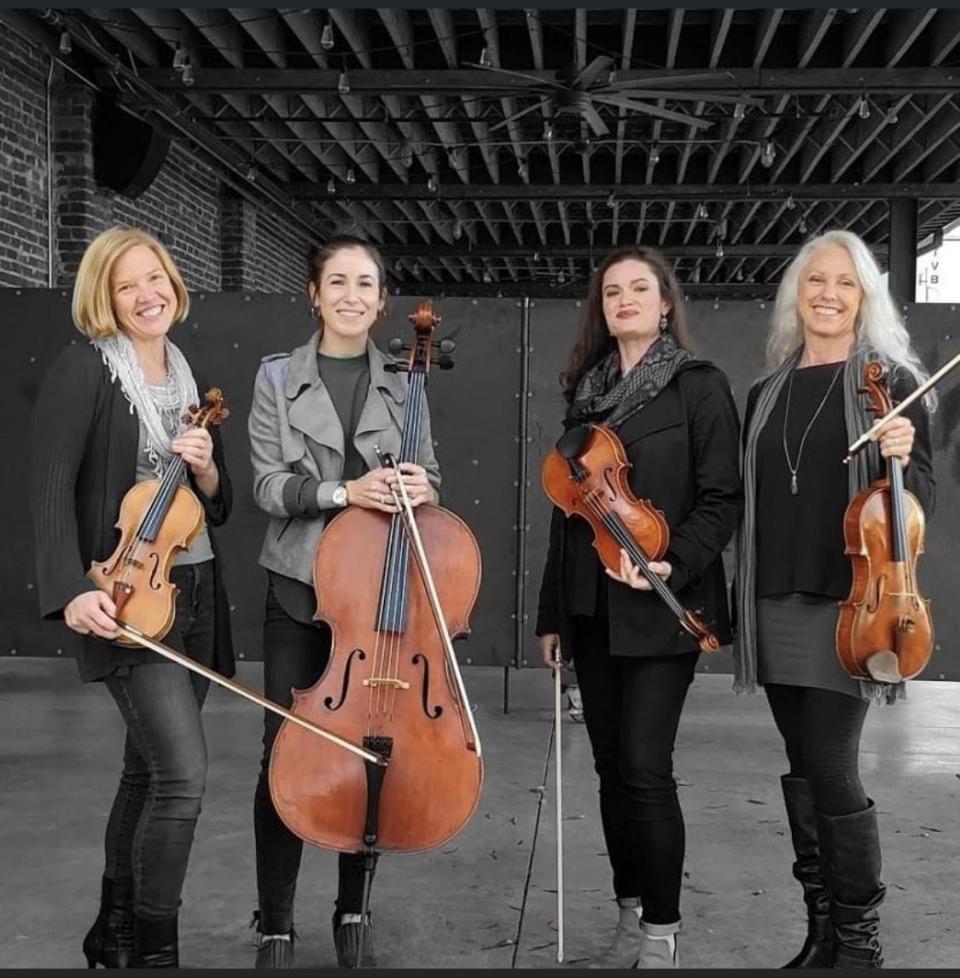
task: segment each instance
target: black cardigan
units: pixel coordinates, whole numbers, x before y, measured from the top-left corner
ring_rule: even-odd
[[[111,382],[109,371],[96,348],[81,338],[64,349],[51,365],[44,378],[34,406],[31,469],[31,490],[40,612],[44,619],[62,619],[64,607],[81,592],[97,589],[85,574],[92,561],[109,558],[120,536],[115,526],[122,498],[135,482],[139,423],[118,382]],[[140,649],[129,650],[90,635],[84,636],[77,660],[83,682],[102,679],[118,668],[161,659],[156,653]],[[229,610],[213,531],[209,534],[214,553],[216,649],[212,667],[225,676],[234,675],[234,661]],[[219,494],[212,500],[197,491],[209,527],[222,525],[232,507],[232,490],[218,430],[212,429],[214,457],[220,476]],[[202,378],[196,377],[200,393],[207,389]]]
[[[738,459],[739,419],[726,376],[717,368],[701,360],[687,363],[654,399],[625,421],[617,432],[631,464],[628,480],[635,497],[649,499],[664,513],[671,535],[666,557],[673,569],[668,585],[685,608],[701,611],[703,619],[723,644],[731,641],[722,553],[738,525],[743,505]],[[565,659],[571,657],[569,596],[606,586],[611,654],[619,656],[648,656],[676,654],[697,649],[696,641],[680,627],[674,615],[654,593],[637,591],[598,573],[599,560],[591,543],[592,533],[585,520],[575,516],[569,519],[555,506],[551,523],[550,544],[542,578],[536,634],[559,633]]]

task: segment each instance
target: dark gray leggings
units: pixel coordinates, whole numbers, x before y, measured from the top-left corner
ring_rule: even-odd
[[[764,688],[777,727],[784,741],[792,776],[806,779],[812,791],[816,808],[825,815],[843,815],[863,811],[869,803],[859,777],[858,762],[860,738],[869,703],[847,694],[817,688],[767,683]]]

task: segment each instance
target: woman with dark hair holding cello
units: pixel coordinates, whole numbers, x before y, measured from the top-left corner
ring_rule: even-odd
[[[257,376],[249,425],[255,501],[270,517],[260,557],[268,579],[263,637],[265,694],[285,706],[291,705],[291,689],[304,690],[314,686],[324,673],[331,655],[331,628],[315,618],[314,563],[321,535],[331,518],[351,506],[393,516],[401,478],[411,507],[437,502],[440,480],[426,407],[417,447],[420,463],[402,462],[397,469],[383,466],[377,450],[399,457],[408,384],[402,374],[386,370],[389,362],[369,336],[386,309],[386,275],[381,257],[373,246],[359,237],[340,236],[309,252],[307,289],[311,310],[319,325],[306,342],[291,353],[265,357]],[[255,794],[254,810],[258,896],[258,968],[288,968],[294,965],[294,896],[304,841],[279,816],[270,789],[271,754],[281,726],[277,716],[265,714],[262,767]],[[332,931],[339,966],[358,968],[362,943],[364,965],[375,964],[371,918],[363,918],[364,860],[360,853],[341,851]]]
[[[203,427],[183,428],[183,418],[206,388],[167,332],[187,315],[190,300],[180,274],[163,244],[141,229],[116,227],[103,232],[85,249],[73,292],[73,320],[85,340],[68,345],[48,370],[35,403],[32,476],[39,599],[43,617],[61,620],[84,638],[77,660],[83,682],[103,682],[122,714],[127,730],[120,781],[107,824],[100,911],[82,946],[90,967],[178,967],[178,917],[182,889],[205,785],[207,754],[200,714],[209,682],[147,650],[118,646],[116,590],[101,587],[107,568],[140,515],[132,498],[152,480],[169,481],[193,517],[185,539],[165,552],[172,564],[163,592],[176,607],[160,607],[167,642],[201,664],[229,677],[234,671],[229,614],[212,527],[222,525],[231,510],[232,493],[219,435]],[[130,567],[150,563],[125,549]],[[157,499],[159,492],[150,487],[138,500]],[[135,609],[148,589],[142,588],[129,603]],[[134,589],[123,574],[116,582]]]
[[[601,817],[620,915],[611,945],[590,967],[678,967],[679,904],[685,844],[684,825],[673,775],[672,754],[682,708],[695,671],[700,645],[657,592],[663,582],[685,609],[696,609],[720,641],[729,641],[725,579],[721,553],[735,530],[742,507],[737,455],[738,417],[726,377],[718,368],[690,353],[682,296],[674,276],[661,255],[646,247],[627,247],[609,254],[593,277],[581,326],[563,383],[567,409],[564,426],[568,433],[582,425],[599,424],[615,433],[629,465],[629,491],[663,512],[670,541],[661,559],[649,562],[648,573],[659,578],[655,588],[622,548],[618,566],[604,567],[593,545],[593,531],[585,519],[565,519],[561,508],[554,508],[536,628],[544,664],[557,669],[563,657],[574,662],[599,781]]]
[[[888,653],[855,675],[840,663],[847,629],[838,627],[838,603],[855,609],[851,556],[861,551],[850,532],[849,507],[881,475],[883,458],[906,466],[902,478],[919,508],[919,524],[932,511],[934,495],[928,415],[919,400],[879,428],[879,453],[873,444],[844,464],[849,445],[873,423],[864,394],[864,367],[872,361],[887,374],[888,395],[901,402],[926,377],[868,246],[852,232],[830,231],[806,243],[788,267],[778,290],[767,347],[768,373],[750,389],[745,413],[743,463],[746,512],[737,538],[735,689],[749,692],[762,683],[786,751],[790,771],[780,778],[794,853],[793,873],[803,889],[808,931],[802,948],[784,967],[881,967],[883,962],[878,910],[884,898],[877,807],[865,792],[858,770],[860,737],[870,701],[893,701],[902,691],[898,667]],[[872,535],[890,534],[882,524]]]

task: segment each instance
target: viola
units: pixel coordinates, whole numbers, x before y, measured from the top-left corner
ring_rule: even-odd
[[[483,778],[480,743],[450,640],[469,633],[469,616],[478,593],[481,569],[480,550],[471,530],[459,517],[438,505],[424,504],[411,512],[416,527],[404,526],[406,516],[349,506],[330,521],[319,540],[313,569],[318,618],[330,624],[333,643],[327,668],[313,688],[293,691],[293,712],[389,761],[376,768],[285,720],[275,740],[269,767],[269,785],[276,812],[292,832],[311,844],[342,852],[425,851],[444,844],[466,824],[478,805]],[[425,405],[425,387],[435,341],[430,338],[439,319],[426,302],[410,318],[416,330],[407,370],[409,383],[399,461],[416,462]]]
[[[185,463],[178,454],[166,466],[161,477],[136,483],[123,497],[116,526],[120,533],[120,540],[112,555],[105,561],[92,563],[87,575],[100,589],[111,595],[116,607],[116,616],[153,640],[164,638],[174,623],[176,598],[179,591],[169,580],[169,571],[178,552],[189,548],[203,528],[205,519],[202,505],[196,495],[182,480]],[[220,426],[229,416],[220,388],[212,388],[206,392],[202,405],[191,405],[181,420],[192,427]],[[136,642],[122,632],[115,642],[127,646],[137,646]]]
[[[663,513],[648,500],[636,499],[626,477],[631,467],[622,444],[614,432],[607,426],[590,424],[572,428],[564,434],[547,454],[542,467],[542,484],[547,495],[568,517],[575,515],[587,520],[594,533],[593,545],[603,565],[615,573],[620,570],[620,549],[624,550],[650,583],[654,592],[676,616],[682,628],[697,639],[700,649],[705,652],[718,652],[721,644],[694,611],[684,608],[664,581],[648,567],[649,562],[662,559],[669,545],[669,530]]]
[[[919,591],[916,572],[918,556],[924,551],[925,515],[916,497],[904,488],[902,461],[898,458],[887,458],[885,475],[857,494],[847,506],[843,525],[846,554],[852,561],[853,580],[848,598],[841,604],[836,633],[837,654],[842,665],[852,677],[893,683],[914,678],[922,672],[932,655],[934,637],[929,602]],[[888,416],[892,409],[883,364],[873,360],[864,367],[864,387],[859,391],[870,398],[869,411],[878,416]]]

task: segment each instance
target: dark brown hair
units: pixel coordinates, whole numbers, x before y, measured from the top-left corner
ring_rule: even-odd
[[[570,401],[581,378],[617,345],[609,332],[603,310],[602,284],[605,273],[616,264],[631,259],[644,262],[656,276],[662,298],[670,301],[670,310],[666,313],[667,329],[681,348],[692,349],[692,342],[687,326],[682,294],[672,269],[662,255],[653,248],[637,245],[618,248],[606,256],[592,276],[586,302],[576,340],[566,370],[559,378],[565,397]]]

